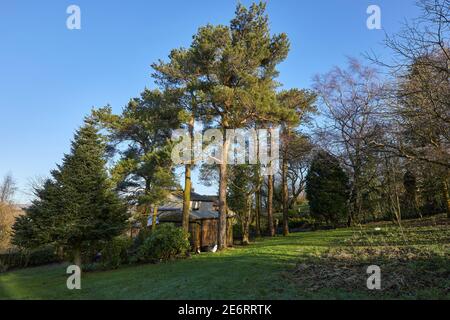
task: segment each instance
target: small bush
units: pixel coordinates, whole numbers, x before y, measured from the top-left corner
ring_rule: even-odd
[[[5,264],[4,263],[1,259],[0,261],[0,273],[5,272],[8,270],[8,266]]]
[[[121,237],[117,237],[106,243],[100,252],[101,256],[100,263],[104,269],[114,269],[118,268],[122,264],[128,263],[128,254],[130,249],[132,245],[132,240],[128,238]]]
[[[242,237],[242,227],[240,223],[238,223],[234,226],[233,227],[233,239],[241,239]]]
[[[106,271],[104,270],[106,270],[103,265],[99,264],[101,263],[96,263],[92,262],[94,263],[84,263],[82,267],[82,271],[85,272]]]
[[[51,246],[49,247],[44,247],[36,250],[32,250],[29,252],[28,265],[35,266],[43,265],[52,263],[57,262],[61,262],[61,260],[57,255],[55,252],[55,248]]]
[[[190,244],[188,238],[188,234],[181,229],[172,224],[162,224],[145,239],[143,243],[138,249],[135,258],[139,262],[154,262],[171,259],[185,255],[190,251]]]
[[[314,218],[310,217],[300,217],[296,216],[298,217],[293,217],[289,218],[289,222],[288,222],[290,230],[291,229],[308,228],[312,228],[315,226],[316,222],[316,221]]]
[[[133,246],[135,249],[139,248],[144,242],[151,234],[151,229],[147,228],[144,228],[140,230],[138,234],[134,239]]]

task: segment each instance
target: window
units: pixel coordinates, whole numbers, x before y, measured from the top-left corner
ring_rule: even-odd
[[[199,201],[193,201],[191,206],[192,210],[199,210],[200,206],[200,205]]]

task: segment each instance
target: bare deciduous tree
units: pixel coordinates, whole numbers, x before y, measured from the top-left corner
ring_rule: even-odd
[[[11,174],[7,174],[4,178],[0,185],[0,250],[6,249],[9,245],[9,241],[11,232],[11,227],[14,222],[17,210],[12,203],[14,195],[17,189],[15,180]]]
[[[369,58],[386,68],[392,76],[394,85],[389,115],[391,136],[396,136],[392,143],[383,142],[378,145],[387,151],[411,161],[426,163],[431,167],[439,166],[442,173],[437,182],[441,187],[447,213],[450,218],[450,198],[449,194],[450,162],[450,18],[450,0],[419,0],[418,4],[422,12],[420,17],[404,25],[403,29],[397,34],[386,38],[385,44],[391,50],[393,59],[389,62],[384,62],[374,57]]]
[[[374,151],[371,143],[379,133],[380,125],[377,121],[377,116],[382,114],[384,85],[378,78],[376,70],[362,65],[355,59],[349,59],[348,69],[344,70],[338,67],[334,68],[331,72],[321,76],[316,76],[314,87],[319,96],[324,118],[324,124],[319,133],[321,137],[321,144],[324,149],[339,158],[349,172],[351,179],[351,187],[349,225],[355,217],[360,215],[362,208],[362,191],[366,184],[363,178],[364,169],[372,156]]]
[[[290,146],[288,153],[288,167],[287,176],[289,183],[289,194],[290,194],[288,207],[292,209],[295,203],[305,189],[306,177],[311,159],[313,147],[314,147],[306,136],[296,133],[291,139]]]
[[[3,179],[2,183],[0,185],[0,202],[7,203],[7,202],[11,202],[16,191],[17,190],[16,183],[12,175],[13,174],[8,173]]]

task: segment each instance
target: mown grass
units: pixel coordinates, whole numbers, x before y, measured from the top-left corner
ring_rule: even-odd
[[[396,291],[389,290],[374,292],[366,288],[365,262],[371,263],[357,256],[350,257],[350,264],[354,262],[357,267],[352,271],[359,280],[348,282],[339,271],[340,266],[348,270],[348,261],[342,265],[327,263],[336,259],[332,252],[340,252],[349,248],[361,248],[380,247],[382,252],[383,248],[398,247],[417,247],[419,251],[436,253],[439,258],[440,276],[450,275],[448,268],[450,264],[446,246],[450,242],[447,237],[440,234],[444,232],[448,235],[448,226],[434,225],[429,223],[425,226],[415,226],[407,227],[414,235],[409,242],[387,244],[384,228],[388,228],[391,234],[399,230],[391,225],[382,226],[381,233],[373,235],[373,225],[360,228],[298,233],[285,238],[261,239],[246,247],[238,247],[217,253],[204,253],[187,259],[152,265],[127,266],[117,270],[102,272],[82,273],[82,289],[70,291],[66,286],[66,265],[53,265],[8,272],[0,275],[0,299],[372,299],[449,298],[448,288],[450,284],[448,278],[441,281],[439,286],[435,286],[435,282],[424,282],[426,286],[419,287],[416,292],[411,292],[410,287],[402,294],[401,287]],[[435,255],[426,255],[424,259],[412,260],[410,267],[418,266],[418,273],[431,272],[436,269]],[[324,271],[326,282],[311,276],[307,267],[305,272],[298,272],[300,266],[306,263],[320,268],[312,271],[319,274]],[[330,270],[334,270],[344,283],[331,281]],[[428,232],[421,232],[421,228],[427,228]],[[401,256],[395,256],[391,259],[401,259]]]

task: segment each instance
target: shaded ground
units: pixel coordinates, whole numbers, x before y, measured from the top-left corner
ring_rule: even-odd
[[[299,282],[299,286],[303,287],[307,290],[318,294],[325,289],[332,290],[338,287],[340,291],[350,293],[366,284],[369,275],[366,273],[368,266],[375,265],[381,268],[381,291],[367,291],[368,298],[384,297],[389,298],[406,298],[441,299],[450,298],[450,259],[449,255],[450,245],[439,249],[427,252],[422,249],[410,247],[364,248],[337,249],[328,251],[319,258],[313,259],[305,263],[300,263],[294,272],[294,279]]]
[[[66,287],[65,265],[54,265],[9,272],[0,275],[0,299],[301,299],[432,298],[449,299],[449,225],[435,220],[422,221],[419,225],[404,226],[402,239],[398,239],[399,230],[388,223],[368,226],[361,228],[299,233],[293,234],[286,238],[262,239],[247,247],[239,247],[218,253],[206,253],[184,260],[155,265],[128,266],[115,271],[87,273],[82,274],[82,290],[69,291]],[[379,263],[382,271],[382,290],[374,292],[366,289],[367,265]]]
[[[298,286],[319,295],[324,291],[338,289],[343,292],[353,292],[365,284],[369,275],[366,273],[368,266],[375,265],[381,267],[381,291],[367,291],[368,298],[403,298],[450,299],[450,227],[448,219],[443,216],[436,217],[418,220],[405,221],[400,228],[389,223],[379,223],[355,229],[354,233],[340,245],[336,243],[337,247],[333,247],[316,255],[310,255],[303,258],[296,268],[292,275]]]

